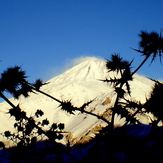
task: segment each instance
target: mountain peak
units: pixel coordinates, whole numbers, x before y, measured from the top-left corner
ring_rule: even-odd
[[[56,83],[56,79],[58,81],[67,81],[71,82],[78,81],[83,82],[81,81],[86,81],[94,79],[102,79],[107,76],[105,75],[107,70],[106,69],[106,62],[97,58],[93,57],[87,57],[85,58],[80,60],[79,64],[78,64],[70,69],[69,69],[62,74],[58,76],[51,79],[50,82],[51,82],[55,80]]]
[[[77,65],[83,62],[90,61],[98,61],[96,62],[101,61],[105,61],[101,58],[93,57],[86,56],[88,57],[80,57],[74,60],[74,61],[76,64],[74,65]]]

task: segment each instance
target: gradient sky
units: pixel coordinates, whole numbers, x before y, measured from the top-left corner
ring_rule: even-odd
[[[70,67],[73,59],[80,57],[93,56],[109,59],[111,54],[118,53],[125,59],[130,61],[135,58],[133,65],[134,68],[140,63],[143,58],[140,54],[133,51],[129,47],[138,48],[139,39],[138,35],[141,30],[145,30],[149,32],[154,31],[160,32],[161,28],[163,28],[163,0],[0,0],[0,69],[2,73],[7,67],[17,65],[22,66],[22,69],[26,70],[28,76],[31,82],[38,78],[42,78],[43,80],[47,80],[62,72],[65,67]],[[163,79],[163,68],[158,59],[149,67],[150,62],[149,61],[138,73],[157,79]]]

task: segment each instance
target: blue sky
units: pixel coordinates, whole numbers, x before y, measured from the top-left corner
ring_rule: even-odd
[[[133,51],[129,47],[138,48],[139,37],[138,36],[140,30],[145,30],[151,32],[152,30],[159,32],[162,27],[163,15],[162,9],[163,5],[163,0],[82,0],[0,0],[0,68],[1,72],[8,67],[16,65],[22,65],[22,68],[26,71],[30,81],[34,81],[34,79],[39,78],[46,80],[62,72],[65,67],[70,67],[73,59],[80,57],[91,56],[99,57],[109,59],[111,54],[118,53],[126,60],[131,60],[135,58],[133,65],[134,68],[140,63],[143,58],[140,54]],[[149,67],[149,61],[138,73],[157,79],[163,79],[163,68],[158,59]]]

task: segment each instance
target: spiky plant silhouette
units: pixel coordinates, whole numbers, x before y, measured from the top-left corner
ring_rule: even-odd
[[[48,83],[42,83],[44,82],[40,79],[38,79],[33,83],[29,83],[27,80],[26,72],[19,66],[15,66],[13,67],[8,68],[1,74],[0,83],[0,97],[1,97],[13,107],[14,107],[10,101],[5,97],[3,93],[6,91],[12,95],[17,99],[22,95],[25,97],[28,97],[30,92],[34,93],[38,92],[43,94],[59,102],[61,102],[52,96],[40,90],[40,87],[47,84]]]
[[[140,39],[141,39],[139,43],[140,50],[135,49],[131,48],[134,50],[140,53],[144,56],[145,56],[144,60],[141,63],[135,70],[132,74],[136,73],[151,56],[152,56],[151,64],[154,61],[157,56],[160,58],[160,62],[161,62],[161,58],[163,53],[163,38],[161,34],[162,30],[161,30],[159,35],[157,32],[151,32],[149,33],[145,31],[141,31],[139,35]]]
[[[87,111],[85,109],[93,100],[90,101],[85,103],[79,108],[73,106],[71,102],[71,100],[67,101],[62,101],[54,97],[47,93],[40,90],[40,88],[44,85],[49,84],[47,83],[42,83],[44,82],[40,79],[38,79],[33,83],[29,83],[27,80],[26,72],[22,70],[20,66],[15,66],[9,68],[1,74],[0,85],[0,97],[4,99],[12,108],[16,108],[15,107],[10,101],[8,98],[7,99],[3,93],[3,92],[7,91],[8,92],[11,94],[17,99],[22,95],[25,97],[29,97],[29,93],[36,93],[38,92],[56,101],[60,104],[61,109],[69,113],[70,114],[74,114],[74,111],[80,111],[91,115],[101,119],[105,121],[106,123],[110,123],[108,121],[101,116],[95,114]]]
[[[88,105],[94,101],[94,98],[93,100],[86,102],[81,106],[80,107],[76,107],[72,104],[71,100],[64,101],[60,101],[60,103],[59,107],[62,107],[60,108],[70,114],[75,114],[75,111],[80,111],[81,113],[85,113],[89,115],[95,116],[97,118],[102,120],[108,124],[110,124],[110,122],[102,116],[99,115],[92,112],[87,111],[86,108]]]
[[[112,132],[114,128],[115,113],[126,119],[125,125],[131,123],[136,124],[140,123],[136,116],[138,114],[142,114],[145,112],[151,112],[157,119],[157,121],[152,123],[158,123],[160,120],[163,121],[162,100],[163,82],[155,81],[155,86],[153,90],[149,99],[143,104],[137,101],[127,100],[126,95],[131,96],[130,81],[133,81],[133,76],[143,65],[148,59],[152,56],[151,64],[158,55],[161,63],[161,58],[163,50],[163,39],[160,31],[160,34],[153,32],[149,33],[142,31],[139,36],[141,40],[139,44],[140,46],[140,50],[134,49],[136,51],[140,53],[145,57],[141,64],[131,73],[131,65],[133,60],[130,62],[125,60],[117,54],[112,54],[111,59],[106,61],[106,65],[108,72],[115,71],[115,76],[111,78],[107,79],[101,81],[109,83],[113,86],[115,91],[117,95],[114,105],[110,110],[112,110],[112,117],[110,122],[102,116],[86,110],[87,106],[93,102],[94,100],[85,103],[80,107],[76,107],[73,105],[71,100],[62,101],[40,90],[40,88],[47,83],[43,83],[42,79],[38,79],[33,83],[29,83],[27,80],[26,72],[22,70],[20,66],[11,67],[2,73],[0,79],[0,96],[13,108],[9,109],[8,115],[15,117],[15,122],[14,126],[17,132],[13,133],[10,131],[6,131],[2,134],[7,138],[15,142],[19,146],[26,146],[30,145],[34,143],[40,138],[45,137],[52,142],[55,142],[56,139],[62,139],[64,131],[64,124],[55,124],[57,123],[50,124],[48,119],[46,118],[41,121],[37,120],[44,114],[42,110],[37,110],[34,116],[27,116],[26,112],[22,110],[19,105],[15,106],[4,94],[5,90],[10,93],[16,98],[20,98],[18,97],[22,95],[27,98],[31,93],[41,93],[56,101],[60,104],[59,106],[63,110],[70,114],[73,114],[77,111],[91,115],[96,117],[102,120],[108,124],[103,133],[111,128]],[[109,147],[113,152],[111,150],[111,155],[110,159],[112,163],[114,159],[114,147],[116,141],[114,135],[110,134],[112,139]],[[4,148],[4,143],[0,142],[0,148]],[[77,162],[79,161],[69,153],[70,157],[71,157]]]
[[[133,60],[130,62],[123,60],[124,59],[117,54],[112,55],[111,60],[107,60],[106,65],[107,69],[108,67],[108,72],[113,71],[114,71],[121,76],[119,77],[115,76],[114,78],[107,79],[102,81],[111,83],[115,89],[117,96],[114,107],[112,108],[113,112],[113,114],[111,123],[112,129],[114,125],[114,118],[117,110],[120,106],[119,105],[119,100],[124,98],[124,97],[127,92],[130,96],[130,88],[129,81],[132,81],[132,78],[133,74],[137,72],[140,68],[147,60],[151,55],[153,55],[151,63],[153,62],[157,55],[160,57],[160,62],[163,49],[163,41],[162,36],[155,32],[148,33],[143,31],[142,30],[139,36],[140,36],[141,40],[139,44],[140,46],[140,50],[133,49],[139,52],[143,55],[145,56],[145,58],[140,65],[136,68],[134,72],[131,72],[131,65],[133,61]],[[25,71],[22,70],[20,66],[17,66],[9,68],[1,74],[0,85],[0,96],[5,100],[13,107],[14,107],[12,103],[4,96],[3,92],[6,91],[12,94],[15,98],[19,98],[20,94],[26,97],[32,92],[34,93],[39,92],[60,103],[61,109],[66,111],[71,114],[74,114],[75,111],[80,111],[98,117],[96,118],[100,118],[109,124],[108,120],[104,119],[103,117],[90,112],[86,111],[84,107],[85,107],[91,103],[92,101],[84,104],[84,105],[79,108],[73,106],[71,102],[72,101],[61,101],[50,95],[40,90],[41,86],[42,86],[48,83],[44,83],[39,79],[35,81],[37,82],[31,83],[27,82],[27,77]],[[123,88],[125,85],[126,89]],[[120,109],[123,110],[125,109]]]
[[[110,122],[102,116],[93,113],[86,110],[85,109],[93,100],[90,101],[85,103],[80,107],[78,108],[73,106],[70,99],[70,101],[62,101],[40,90],[41,87],[48,83],[43,83],[41,79],[37,79],[34,83],[29,83],[27,80],[26,72],[22,70],[20,66],[16,66],[14,67],[9,68],[1,74],[0,87],[0,96],[5,100],[14,108],[15,106],[4,96],[3,92],[6,91],[12,94],[15,98],[19,98],[19,96],[24,95],[22,96],[28,97],[30,93],[34,93],[38,92],[43,94],[56,101],[61,104],[59,105],[61,109],[69,113],[70,114],[74,114],[75,111],[79,111],[96,117],[103,120],[104,121],[108,124],[110,124]],[[121,59],[119,55],[113,55],[112,57],[112,61],[108,61],[106,66],[112,68],[108,71],[112,71],[116,70],[118,74],[119,73],[121,74],[121,78],[117,79],[110,79],[109,82],[111,82],[115,84],[115,91],[120,96],[118,97],[123,97],[125,92],[121,87],[125,82],[128,92],[129,93],[130,93],[130,89],[129,87],[128,80],[132,80],[130,70],[130,66],[132,62],[128,63],[127,61],[123,61],[122,58]],[[120,84],[120,87],[117,86]]]
[[[26,97],[28,96],[28,92],[32,92],[32,90],[28,85],[27,79],[26,81],[27,76],[25,76],[25,71],[23,71],[22,72],[21,67],[17,66],[13,67],[11,67],[9,68],[1,74],[0,85],[0,91],[2,92],[6,91],[13,95],[13,96],[17,98],[19,96],[22,94],[23,95]]]
[[[15,131],[12,132],[8,130],[1,134],[9,140],[13,142],[13,145],[17,145],[15,149],[10,151],[9,155],[9,159],[11,159],[11,162],[28,162],[32,160],[38,160],[35,162],[46,162],[46,151],[51,149],[50,148],[52,145],[56,150],[58,144],[55,140],[60,140],[63,138],[63,134],[68,132],[64,132],[64,124],[60,123],[61,124],[54,123],[50,124],[49,120],[47,118],[40,121],[40,117],[44,114],[41,110],[37,110],[34,115],[35,116],[27,116],[25,112],[21,110],[19,106],[15,106],[14,108],[9,109],[8,115],[9,114],[16,119],[14,125]],[[37,147],[38,141],[40,141],[42,140],[44,141],[44,145],[39,148]],[[45,153],[45,154],[41,152],[45,148]],[[56,153],[57,150],[54,152],[51,148],[52,152]],[[71,156],[72,155],[67,152],[67,154]],[[6,146],[2,146],[3,149]],[[57,155],[60,155],[59,151]],[[4,145],[2,144],[0,143],[0,145]],[[39,157],[37,156],[39,153]],[[35,152],[35,154],[32,153]],[[42,161],[37,161],[40,160]]]
[[[73,106],[71,102],[72,101],[61,101],[50,95],[40,90],[41,86],[42,86],[48,83],[43,83],[41,79],[37,79],[35,83],[29,83],[27,80],[26,72],[22,70],[20,66],[17,66],[9,68],[6,71],[1,74],[1,78],[0,82],[1,84],[0,91],[1,89],[0,96],[4,99],[14,108],[14,106],[3,94],[4,90],[12,94],[15,98],[19,98],[20,95],[27,97],[30,95],[28,94],[32,92],[34,93],[39,92],[60,103],[61,109],[66,111],[71,114],[74,114],[74,111],[80,111],[91,115],[103,120],[104,121],[109,124],[108,120],[107,120],[102,116],[100,116],[91,112],[86,111],[85,108],[94,100],[89,101],[84,104],[79,108]],[[132,62],[128,63],[127,61],[122,61],[122,57],[121,59],[119,55],[113,55],[112,57],[112,61],[111,63],[108,59],[107,66],[111,68],[110,71],[116,70],[118,74],[120,71],[121,77],[120,79],[110,79],[110,81],[115,83],[116,88],[115,89],[115,90],[121,98],[122,97],[124,93],[121,87],[126,82],[126,86],[129,93],[130,92],[129,83],[128,85],[128,80],[132,80],[130,70],[130,66]],[[120,87],[116,87],[120,84],[121,83]]]
[[[113,78],[102,80],[101,81],[109,83],[113,86],[117,95],[114,107],[110,108],[112,109],[112,114],[111,127],[110,127],[113,131],[114,127],[114,118],[116,113],[126,118],[126,125],[128,122],[137,123],[139,122],[133,117],[137,115],[135,114],[143,113],[146,105],[142,104],[139,102],[130,101],[124,98],[126,94],[130,95],[131,92],[130,87],[129,81],[132,81],[133,77],[133,76],[143,65],[148,59],[152,56],[151,64],[154,61],[157,56],[160,58],[160,63],[163,51],[163,39],[160,30],[160,34],[153,32],[148,33],[144,31],[141,31],[139,35],[140,39],[141,39],[139,43],[140,50],[135,49],[131,48],[134,50],[140,53],[145,57],[144,59],[138,67],[132,72],[131,71],[131,65],[133,61],[133,60],[130,62],[123,60],[124,59],[117,54],[113,54],[111,57],[111,60],[107,60],[106,66],[108,70],[108,72],[113,71],[114,71],[118,74]],[[135,110],[132,115],[131,112],[131,108]],[[123,105],[121,99],[123,99],[124,100]],[[146,109],[147,112],[150,109]],[[129,110],[128,108],[130,108],[130,112]]]
[[[61,134],[66,133],[62,130],[64,129],[64,124],[54,124],[56,123],[50,124],[48,119],[47,118],[42,120],[43,121],[36,120],[39,118],[44,114],[41,110],[38,110],[36,111],[34,116],[27,117],[26,112],[25,112],[20,109],[19,105],[13,108],[9,109],[8,115],[9,113],[9,115],[14,117],[16,122],[15,121],[14,128],[18,131],[13,133],[12,133],[9,131],[5,131],[3,135],[8,139],[13,141],[13,142],[19,146],[27,146],[30,144],[36,143],[36,141],[40,140],[43,138],[55,142],[56,139],[60,139],[59,140],[63,138],[63,135]]]
[[[120,106],[119,103],[121,98],[125,98],[124,97],[126,93],[130,94],[130,88],[129,81],[133,80],[130,68],[131,70],[131,65],[133,61],[129,62],[124,60],[118,54],[114,54],[111,56],[111,60],[107,60],[106,65],[107,70],[108,68],[108,72],[113,71],[117,72],[116,73],[116,76],[113,78],[108,79],[104,80],[102,80],[100,81],[111,83],[113,85],[114,89],[117,94],[117,95],[114,106],[110,109],[112,109],[112,118],[110,123],[110,127],[112,131],[114,128],[114,122],[116,112],[117,114],[123,111],[121,104]],[[125,86],[126,88],[126,90],[122,87]],[[128,117],[126,116],[125,116],[126,118]],[[126,91],[127,89],[127,93]],[[124,113],[123,114],[124,116]]]
[[[138,71],[138,70],[153,53],[152,63],[155,58],[158,54],[160,58],[161,57],[162,51],[162,40],[161,33],[159,36],[157,33],[153,32],[149,33],[141,31],[141,34],[139,35],[141,39],[140,43],[139,43],[142,50],[136,50],[141,53],[146,57],[144,60],[138,67],[134,72],[131,72],[131,65],[133,61],[133,60],[130,62],[123,60],[124,59],[117,54],[112,55],[111,60],[107,60],[106,64],[106,68],[107,66],[109,72],[111,71],[115,71],[116,73],[120,75],[120,77],[115,76],[114,78],[107,79],[102,81],[111,83],[115,89],[115,91],[117,95],[116,101],[114,107],[112,108],[113,112],[111,123],[112,129],[114,125],[114,119],[116,112],[117,108],[119,108],[119,99],[125,98],[124,97],[127,92],[130,96],[130,87],[129,83],[132,79],[133,74]],[[21,95],[25,96],[26,97],[32,92],[39,92],[47,96],[60,103],[61,109],[66,111],[71,114],[74,114],[75,111],[80,111],[97,117],[103,120],[109,124],[110,124],[110,122],[101,116],[86,111],[84,107],[85,107],[91,103],[89,102],[79,108],[73,106],[71,102],[72,101],[61,101],[50,95],[40,90],[40,87],[48,83],[43,83],[42,80],[38,79],[35,83],[30,83],[26,80],[27,76],[25,75],[25,71],[21,71],[21,67],[16,66],[14,67],[8,69],[8,70],[1,74],[1,81],[0,79],[1,87],[0,97],[4,98],[13,108],[12,104],[3,94],[4,91],[8,91],[10,93],[16,98],[17,98]],[[124,85],[126,88],[125,90],[123,87]]]
[[[10,111],[7,113],[11,116],[15,117],[16,124],[15,122],[14,127],[16,128],[17,132],[11,134],[10,131],[6,131],[4,134],[7,138],[13,141],[19,145],[28,145],[33,142],[37,140],[37,138],[44,135],[46,137],[50,140],[61,139],[62,137],[61,131],[58,130],[63,130],[63,125],[59,124],[59,126],[56,124],[52,124],[50,128],[50,126],[48,130],[44,130],[43,127],[46,126],[50,125],[47,119],[42,120],[42,122],[37,121],[35,120],[44,114],[41,110],[37,110],[34,117],[29,117],[27,116],[25,111],[22,111],[19,105],[15,106],[4,94],[5,90],[6,91],[14,96],[12,97],[19,98],[22,94],[25,98],[29,96],[29,93],[33,92],[34,93],[39,92],[43,94],[56,100],[55,98],[39,90],[41,86],[46,84],[48,83],[43,83],[41,79],[37,79],[35,83],[29,83],[27,80],[26,72],[22,70],[20,66],[16,66],[8,68],[1,74],[0,83],[0,97],[4,99],[12,108],[8,110]]]
[[[152,54],[153,54],[152,63],[156,56],[158,54],[161,59],[162,51],[162,38],[158,37],[158,35],[154,33],[150,33],[146,41],[146,35],[148,35],[146,32],[145,37],[144,39],[144,34],[143,32],[142,35],[140,35],[143,39],[140,43],[140,45],[143,49],[143,55],[147,56],[146,57],[142,62],[136,69],[134,72],[131,72],[131,65],[133,61],[133,59],[131,62],[125,61],[117,54],[115,54],[111,56],[111,60],[107,60],[106,66],[108,70],[108,72],[112,71],[116,72],[116,74],[114,78],[107,79],[102,81],[110,83],[113,85],[114,89],[117,94],[116,99],[114,105],[111,109],[112,111],[112,115],[110,125],[108,126],[108,130],[111,136],[112,136],[112,140],[110,146],[112,150],[110,156],[111,159],[113,163],[114,158],[115,160],[114,153],[114,146],[116,141],[117,141],[115,137],[114,136],[114,127],[115,127],[114,123],[115,119],[115,115],[117,114],[121,116],[121,118],[125,118],[126,122],[124,126],[130,123],[136,124],[140,122],[139,121],[136,117],[137,114],[143,114],[146,111],[147,112],[151,110],[147,108],[147,106],[145,111],[144,111],[145,106],[146,105],[139,102],[136,102],[128,100],[125,97],[126,94],[131,95],[130,93],[131,93],[129,81],[132,81],[134,73],[135,74],[136,73]],[[150,100],[150,103],[152,103],[152,100]],[[154,103],[156,102],[155,100]],[[152,108],[154,107],[153,105]]]

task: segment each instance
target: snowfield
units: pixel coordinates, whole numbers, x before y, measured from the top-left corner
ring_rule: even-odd
[[[93,57],[68,70],[62,74],[53,78],[49,80],[47,85],[42,86],[41,90],[53,96],[59,100],[70,100],[74,106],[79,107],[83,105],[84,103],[94,99],[94,100],[86,109],[91,112],[101,115],[108,109],[114,105],[116,94],[113,88],[108,84],[99,80],[104,80],[107,78],[115,76],[116,74],[108,71],[105,66],[106,62]],[[65,123],[65,131],[72,134],[73,139],[77,141],[86,134],[90,133],[91,129],[99,125],[105,126],[107,124],[93,116],[76,111],[75,115],[71,115],[60,109],[58,102],[51,99],[43,95],[38,93],[36,94],[32,93],[28,98],[20,97],[20,100],[10,99],[15,105],[19,104],[20,108],[26,111],[29,116],[33,115],[37,109],[41,109],[44,113],[44,115],[41,119],[49,118],[50,123]],[[132,82],[131,83],[131,90],[132,92],[131,97],[135,100],[145,102],[145,99],[148,98],[154,84],[155,83],[146,77],[135,74]],[[14,132],[14,126],[13,128],[14,121],[13,117],[10,117],[9,114],[6,114],[11,107],[5,102],[1,102],[0,105],[0,133],[8,130]],[[2,135],[0,141],[6,141],[6,145],[13,146],[12,142],[8,142]],[[119,125],[124,122],[118,116],[116,119],[116,124]],[[142,122],[148,123],[148,119],[142,119]],[[108,98],[111,100],[104,105],[104,103]],[[64,139],[63,138],[62,143],[66,143]]]

